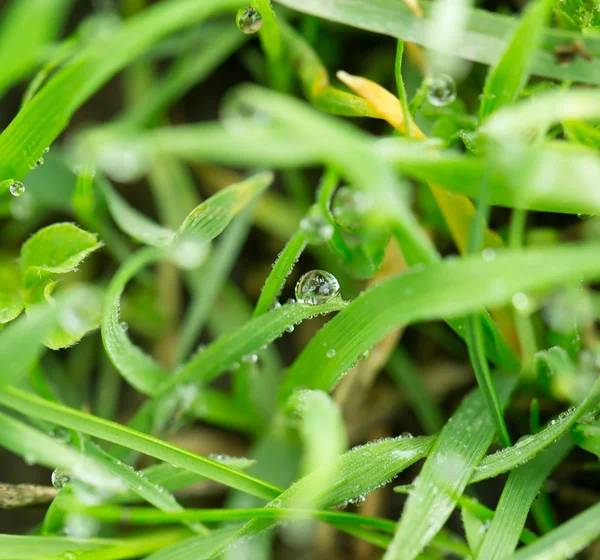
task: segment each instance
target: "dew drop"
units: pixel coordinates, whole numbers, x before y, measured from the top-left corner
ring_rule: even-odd
[[[453,102],[456,98],[456,83],[452,77],[446,74],[437,74],[427,79],[427,90],[426,95],[429,102],[433,105],[439,107],[445,106]]]
[[[529,314],[532,310],[532,306],[529,297],[525,293],[519,292],[514,294],[512,298],[512,304],[515,309],[521,314],[525,315]]]
[[[367,349],[361,354],[360,359],[362,361],[367,361],[370,359],[370,355],[371,353],[369,349]]]
[[[336,353],[336,350],[334,349],[329,349],[326,354],[327,358],[331,358],[335,357]]]
[[[32,466],[36,464],[36,460],[35,455],[29,452],[26,452],[23,457],[24,462],[29,466]]]
[[[322,270],[312,270],[303,275],[296,284],[295,291],[297,302],[315,305],[325,303],[339,296],[340,288],[338,280],[329,272]]]
[[[43,153],[46,154],[50,152],[50,147],[47,147],[45,148]]]
[[[16,197],[23,195],[25,192],[25,187],[23,183],[19,181],[14,181],[9,185],[9,190],[12,195]]]
[[[494,249],[490,248],[485,248],[482,252],[482,257],[485,262],[491,262],[495,259],[496,255],[496,251]]]
[[[316,245],[323,244],[332,238],[334,232],[334,228],[320,213],[313,211],[303,218],[300,223],[299,226],[306,236],[309,243]]]
[[[76,513],[72,513],[67,516],[65,527],[65,531],[67,535],[73,538],[91,538],[98,534],[100,527],[99,521],[87,515]]]
[[[62,427],[58,426],[50,430],[49,435],[58,441],[65,443],[70,441],[71,437],[69,431]]]
[[[247,354],[249,355],[244,355],[242,358],[242,362],[247,363],[255,363],[258,361],[258,357],[257,354]]]
[[[270,305],[269,309],[272,311],[281,307],[281,303],[277,300],[276,300]]]
[[[254,8],[250,6],[239,9],[236,15],[236,23],[238,28],[245,34],[253,34],[258,32],[261,28],[263,23],[263,19],[259,12]]]
[[[294,331],[294,327],[295,326],[291,325],[285,328],[285,330],[286,332],[291,333]]]
[[[348,187],[341,187],[335,194],[332,204],[332,213],[336,221],[342,228],[353,231],[359,229],[363,223],[366,214],[371,206],[371,201],[364,193]]]
[[[73,552],[69,551],[67,551],[62,554],[62,558],[65,560],[75,560],[77,559],[77,555]]]
[[[31,169],[34,169],[39,167],[44,164],[44,159],[45,158],[41,157],[36,160],[36,161],[31,167]]]
[[[71,478],[70,474],[63,469],[59,467],[52,472],[51,479],[52,485],[57,489],[61,489],[65,486],[70,482]]]
[[[409,439],[413,438],[413,435],[409,432],[403,432],[400,434],[400,438],[405,439]]]

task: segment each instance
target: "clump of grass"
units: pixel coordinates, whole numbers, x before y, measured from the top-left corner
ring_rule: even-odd
[[[4,450],[0,484],[1,513],[0,558],[126,559],[291,558],[385,558],[562,559],[581,553],[595,559],[600,526],[592,473],[598,469],[600,392],[597,320],[599,177],[600,41],[593,33],[597,17],[589,2],[534,0],[513,17],[458,1],[405,1],[253,0],[247,6],[228,0],[123,1],[122,6],[74,13],[75,28],[63,25],[71,7],[66,0],[11,0],[0,15],[0,91],[6,100],[0,144],[0,190],[3,243],[0,261],[0,445]],[[199,102],[216,99],[220,108],[198,111]],[[104,97],[119,109],[107,120]],[[364,60],[342,54],[350,45]]]

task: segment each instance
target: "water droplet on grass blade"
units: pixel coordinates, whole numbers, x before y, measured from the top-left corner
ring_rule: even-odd
[[[369,349],[367,349],[361,354],[360,359],[362,361],[367,361],[370,359],[370,355],[371,353]]]
[[[25,187],[23,183],[19,181],[14,181],[9,185],[9,190],[12,195],[16,197],[23,195],[25,192]]]
[[[295,291],[297,301],[301,303],[306,303],[314,305],[325,303],[339,296],[340,288],[339,283],[335,277],[329,272],[322,270],[313,270],[303,275],[296,284]]]
[[[303,218],[300,223],[299,226],[306,236],[309,243],[316,245],[324,243],[332,238],[334,231],[334,227],[319,213],[313,211]]]
[[[98,534],[100,527],[100,523],[98,520],[86,515],[78,513],[72,513],[67,516],[65,527],[65,531],[68,536],[75,538],[90,538]]]
[[[426,95],[429,102],[433,105],[439,107],[445,106],[453,102],[456,98],[456,83],[452,77],[446,74],[437,74],[427,79],[427,90]]]
[[[342,187],[335,193],[332,204],[332,213],[336,221],[342,228],[353,231],[360,228],[371,205],[371,201],[364,193],[348,187]]]
[[[485,248],[482,252],[482,257],[485,262],[491,262],[495,259],[496,255],[496,251],[494,249],[490,248]]]
[[[253,34],[258,32],[261,28],[263,23],[263,19],[260,13],[254,8],[250,6],[239,9],[236,15],[236,23],[238,28],[245,34]]]
[[[327,351],[326,355],[328,358],[332,358],[335,357],[336,353],[336,351],[335,349],[331,349]]]
[[[71,477],[69,473],[59,467],[54,470],[51,476],[51,480],[52,484],[55,488],[60,490],[65,486],[71,481]]]
[[[532,310],[532,305],[530,299],[525,293],[519,292],[514,294],[512,298],[512,304],[515,309],[521,314],[526,315],[530,314]]]

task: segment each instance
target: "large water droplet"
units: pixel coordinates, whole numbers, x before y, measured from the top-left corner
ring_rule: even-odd
[[[301,303],[306,303],[314,305],[325,303],[339,296],[340,288],[338,280],[331,273],[321,270],[313,270],[303,275],[296,284],[295,293],[297,301]]]
[[[332,213],[337,223],[343,228],[349,230],[355,230],[360,228],[364,221],[365,216],[371,205],[371,201],[364,193],[348,187],[341,187],[336,193],[333,199],[332,206]]]
[[[54,470],[51,476],[51,481],[53,486],[57,489],[61,489],[70,482],[71,478],[70,474],[63,469],[59,467]]]
[[[258,32],[261,28],[263,23],[263,19],[260,13],[255,8],[248,6],[239,10],[236,15],[236,24],[241,31],[246,34],[253,34]]]
[[[319,211],[316,210],[311,212],[302,219],[299,226],[306,236],[309,243],[312,244],[322,244],[332,238],[335,229]]]
[[[12,195],[16,197],[20,196],[25,193],[25,187],[23,183],[19,181],[14,181],[9,185],[9,190]]]
[[[456,83],[452,77],[446,74],[437,74],[427,79],[427,90],[426,95],[428,100],[432,105],[440,107],[445,106],[453,102],[456,98]]]

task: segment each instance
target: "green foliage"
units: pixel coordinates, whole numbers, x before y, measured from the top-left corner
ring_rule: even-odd
[[[589,0],[535,0],[514,17],[497,4],[474,9],[466,2],[375,0],[251,0],[246,7],[232,0],[123,1],[74,7],[69,0],[11,0],[0,10],[0,89],[5,127],[0,136],[0,447],[8,453],[0,487],[0,507],[48,503],[45,513],[20,537],[0,509],[0,559],[119,559],[182,560],[344,557],[357,546],[326,536],[338,531],[374,547],[384,560],[455,557],[489,560],[570,559],[600,537],[598,505],[586,509],[566,493],[545,493],[546,483],[589,485],[578,473],[596,470],[600,454],[599,233],[600,49],[598,10]],[[39,485],[28,467],[36,463],[55,472]],[[235,12],[252,15],[254,28],[237,29]],[[325,538],[315,539],[317,523],[330,525]],[[448,524],[458,508],[464,527]],[[476,484],[506,473],[494,486]],[[32,484],[14,484],[15,471]]]

